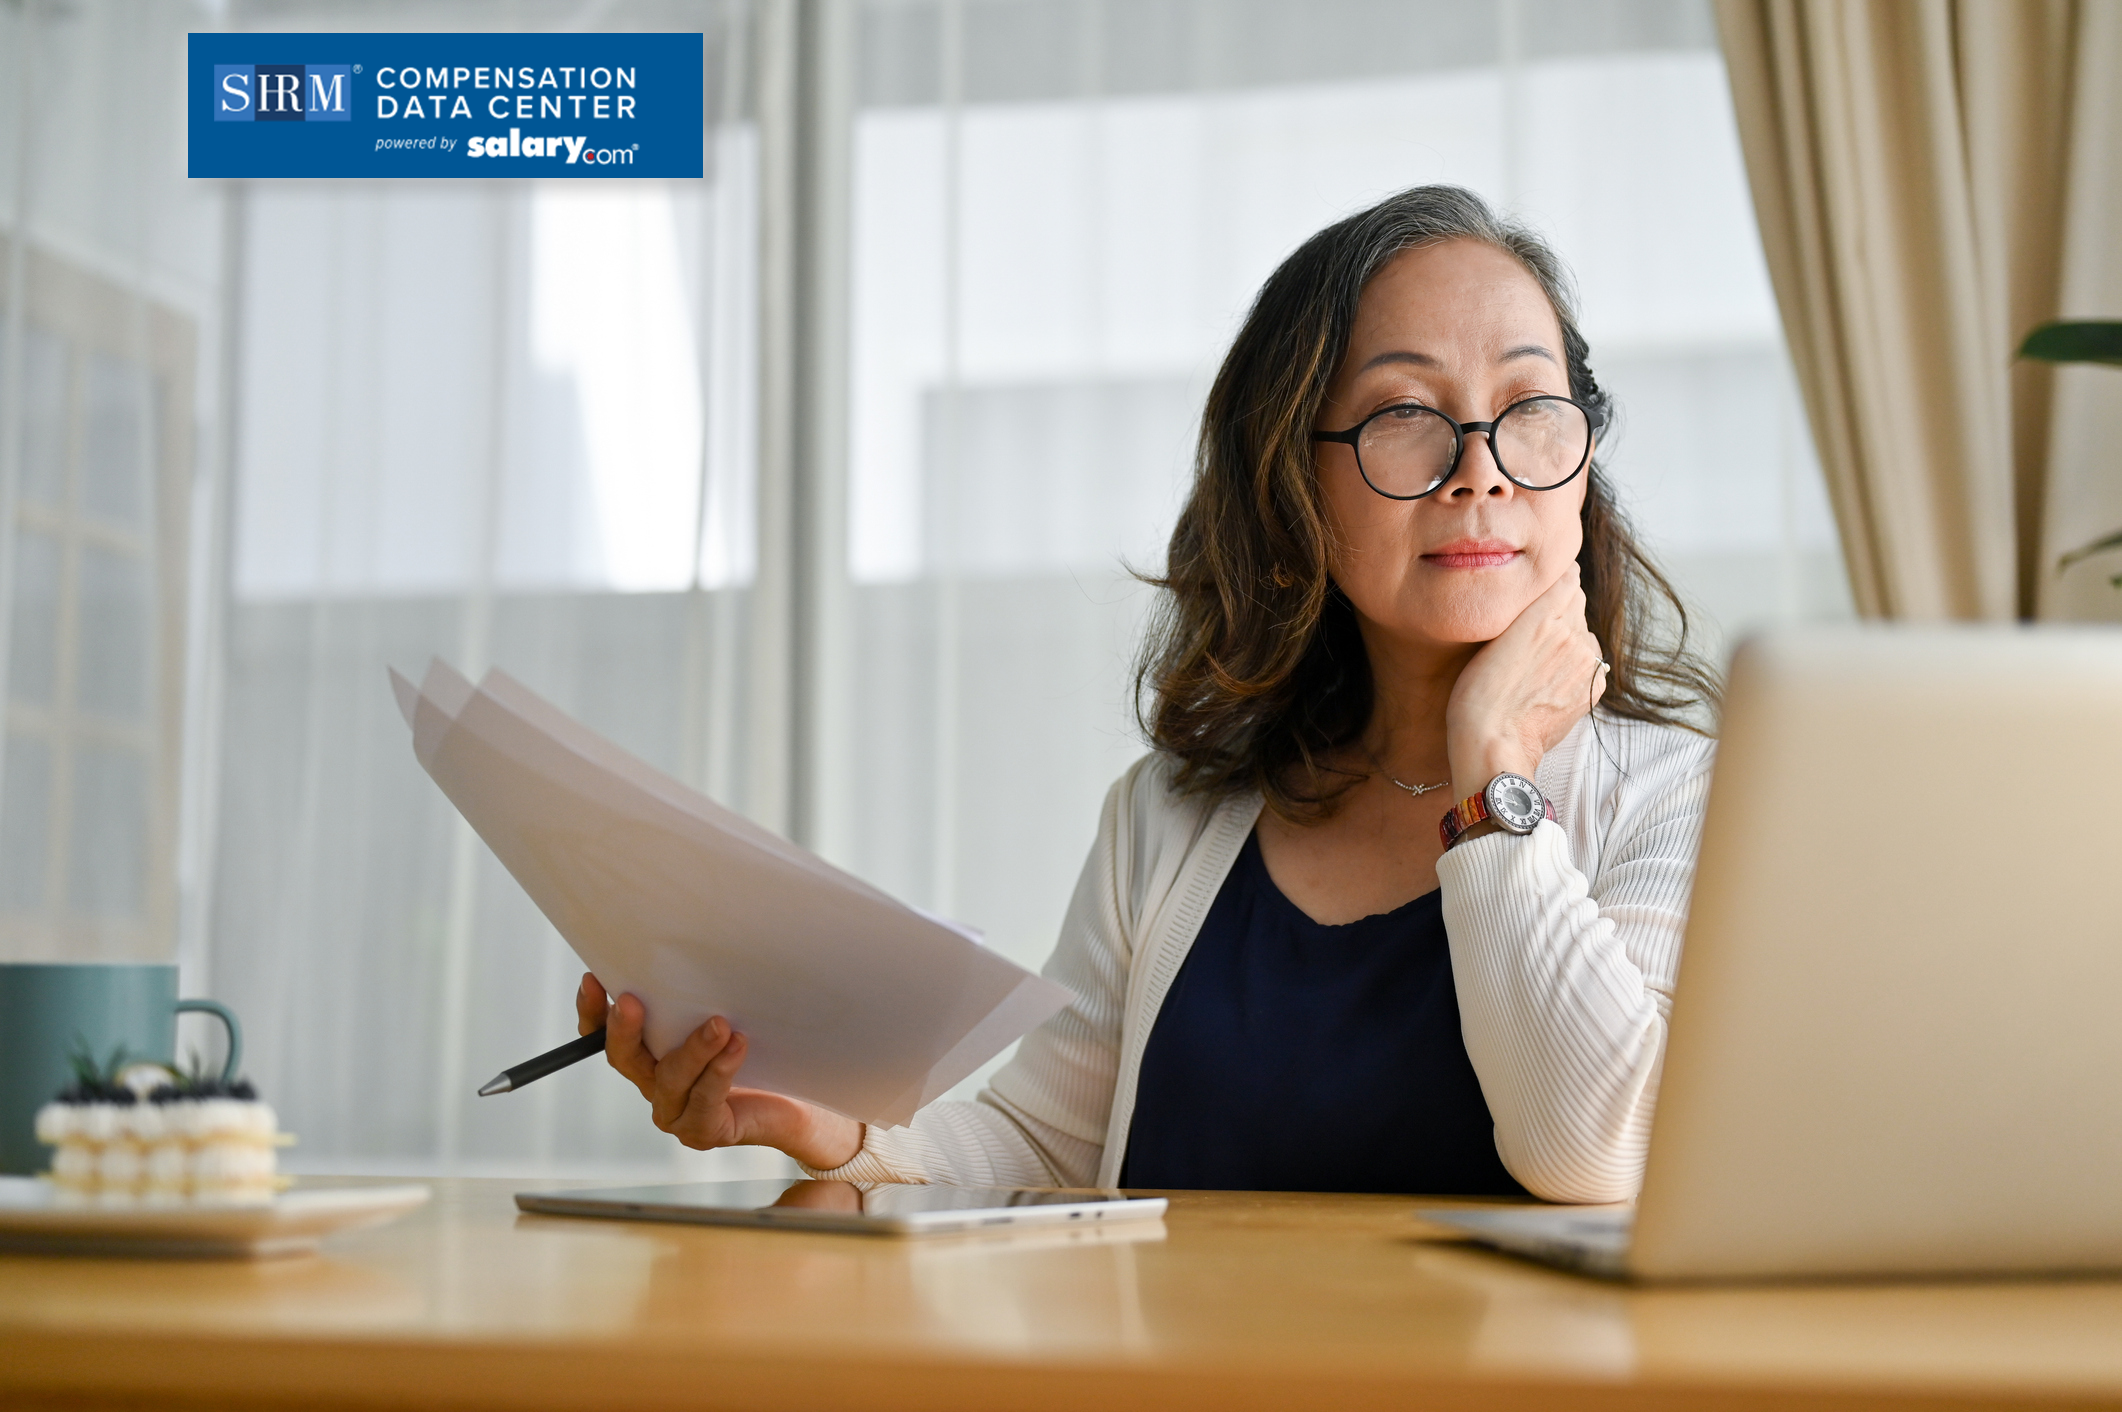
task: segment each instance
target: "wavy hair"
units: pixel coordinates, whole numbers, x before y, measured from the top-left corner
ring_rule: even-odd
[[[1183,793],[1219,795],[1257,789],[1277,814],[1298,822],[1325,818],[1361,776],[1327,765],[1329,755],[1358,738],[1372,715],[1373,681],[1353,608],[1329,574],[1333,540],[1317,483],[1311,430],[1345,351],[1362,293],[1372,278],[1402,252],[1455,239],[1476,240],[1513,256],[1540,282],[1561,326],[1571,396],[1610,415],[1612,398],[1593,377],[1568,274],[1543,238],[1495,213],[1469,190],[1440,185],[1412,188],[1318,232],[1286,259],[1264,284],[1223,362],[1205,404],[1190,494],[1173,531],[1164,576],[1145,579],[1162,591],[1136,669],[1136,713],[1150,745],[1177,761],[1174,784]],[[1599,710],[1617,717],[1701,730],[1692,717],[1718,705],[1717,678],[1688,648],[1686,607],[1637,542],[1597,458],[1587,467],[1580,566],[1588,623],[1612,669]]]

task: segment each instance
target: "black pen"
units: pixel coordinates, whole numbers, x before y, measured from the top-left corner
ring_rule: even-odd
[[[604,1051],[606,1031],[602,1026],[594,1031],[566,1044],[505,1070],[478,1090],[478,1097],[509,1092]]]

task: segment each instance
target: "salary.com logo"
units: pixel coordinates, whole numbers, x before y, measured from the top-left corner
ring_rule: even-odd
[[[631,165],[639,149],[639,143],[616,149],[587,149],[588,136],[523,136],[519,128],[511,128],[507,136],[472,136],[467,144],[467,156],[474,158],[512,157],[533,158],[564,157],[564,165],[574,165],[579,161],[592,165]]]
[[[343,64],[214,65],[215,117],[216,122],[289,121],[351,121],[351,65]]]

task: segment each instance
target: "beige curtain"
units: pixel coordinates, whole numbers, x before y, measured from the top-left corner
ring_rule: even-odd
[[[2011,360],[2019,338],[2058,309],[2079,34],[2093,10],[2113,10],[2117,0],[1718,0],[1719,21],[1764,247],[1844,544],[1854,598],[1867,617],[2005,619],[2037,612],[2051,554],[2046,539],[2052,382],[2048,369]]]
[[[2086,0],[2076,42],[2077,61],[2063,248],[2059,317],[2122,319],[2122,0]],[[2122,370],[2100,367],[2067,367],[2056,369],[2047,499],[2047,563],[2052,566],[2058,553],[2122,528]],[[2091,558],[2059,576],[2049,567],[2041,572],[2041,617],[2122,620],[2122,593],[2112,581],[2122,570],[2122,553]]]

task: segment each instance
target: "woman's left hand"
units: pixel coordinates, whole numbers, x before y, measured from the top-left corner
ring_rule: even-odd
[[[1557,581],[1525,608],[1501,635],[1484,645],[1461,672],[1447,705],[1446,722],[1454,801],[1482,791],[1496,774],[1507,771],[1531,778],[1546,752],[1559,743],[1604,693],[1607,675],[1598,641],[1587,627],[1579,568],[1573,561]]]

